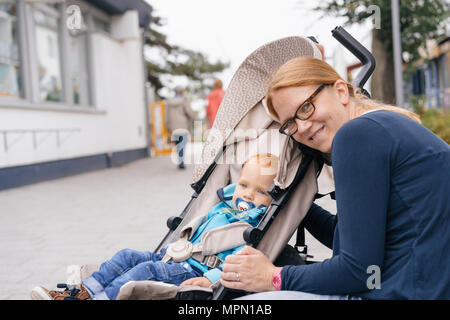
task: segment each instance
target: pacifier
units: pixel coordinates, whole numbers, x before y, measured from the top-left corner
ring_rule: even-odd
[[[240,198],[239,198],[237,199],[236,200],[236,208],[239,210],[246,211],[252,209],[256,207],[254,203],[250,202],[248,202]]]

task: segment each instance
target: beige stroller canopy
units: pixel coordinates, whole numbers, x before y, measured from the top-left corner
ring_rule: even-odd
[[[265,96],[270,82],[271,75],[275,73],[282,64],[291,59],[301,56],[310,56],[322,59],[321,54],[318,48],[310,39],[292,36],[268,43],[259,48],[246,58],[235,73],[226,92],[215,119],[212,131],[205,143],[200,163],[195,167],[193,175],[193,182],[198,181],[203,175],[216,155],[221,151],[224,144],[237,142],[235,138],[241,141],[247,138],[255,138],[243,136],[235,137],[235,131],[239,128],[245,131],[249,129],[269,129],[274,121],[268,113],[253,109],[263,109],[261,103]]]

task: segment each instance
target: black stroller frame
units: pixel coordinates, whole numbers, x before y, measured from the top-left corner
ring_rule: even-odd
[[[310,165],[315,160],[318,165],[317,177],[319,175],[323,165],[326,161],[319,152],[315,151],[297,143],[303,152],[302,160],[296,172],[293,182],[286,189],[282,189],[277,186],[272,185],[269,192],[273,200],[257,227],[250,227],[244,232],[243,236],[248,245],[254,247],[258,245],[274,219],[290,198],[290,196],[302,180]],[[362,64],[362,68],[351,85],[360,89],[366,96],[370,97],[370,95],[363,87],[375,68],[375,60],[372,54],[343,28],[339,26],[332,30],[332,36],[360,60]],[[195,190],[190,200],[182,212],[179,216],[171,217],[167,220],[167,224],[169,231],[157,247],[155,252],[160,250],[162,246],[172,233],[180,224],[185,216],[199,196],[209,177],[214,170],[220,158],[225,151],[226,147],[224,146],[221,152],[217,154],[213,162],[208,168],[200,180],[190,185]],[[179,293],[175,298],[185,300],[210,299],[217,300],[233,298],[237,296],[247,294],[234,290],[228,289],[220,285],[213,292],[212,296],[200,291],[186,292]],[[305,233],[303,224],[301,222],[297,230],[296,243],[295,248],[302,260],[307,264],[314,263],[314,261],[308,261],[307,248],[305,241]],[[315,199],[328,195],[328,194],[316,194]],[[334,192],[330,192],[329,194],[334,200]],[[313,41],[317,43],[315,37],[309,37]],[[298,264],[298,261],[295,262],[291,264]]]

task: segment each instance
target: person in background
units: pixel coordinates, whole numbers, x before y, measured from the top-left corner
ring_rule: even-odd
[[[208,102],[206,109],[206,115],[209,127],[210,128],[211,128],[214,122],[217,112],[222,100],[225,93],[225,92],[222,88],[223,85],[221,80],[216,78],[214,81],[213,85],[213,89],[207,98]]]
[[[167,101],[165,112],[165,121],[167,130],[171,133],[171,141],[175,143],[178,157],[178,162],[177,164],[180,169],[185,169],[184,162],[185,148],[193,127],[193,122],[197,117],[196,112],[192,110],[189,102],[184,95],[184,88],[178,85],[175,89],[175,97]]]

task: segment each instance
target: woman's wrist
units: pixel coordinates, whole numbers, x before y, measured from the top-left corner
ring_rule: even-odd
[[[272,285],[275,289],[276,290],[281,290],[281,273],[282,267],[278,267],[280,268],[276,268],[273,274],[272,279]]]

